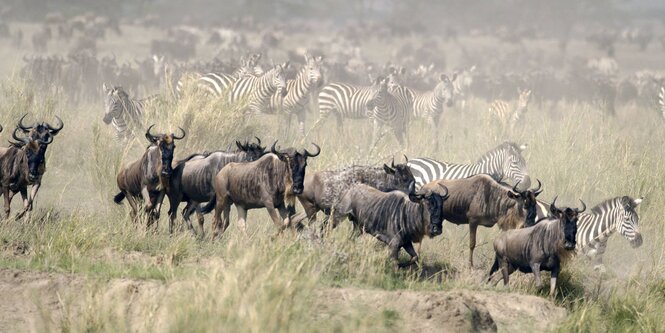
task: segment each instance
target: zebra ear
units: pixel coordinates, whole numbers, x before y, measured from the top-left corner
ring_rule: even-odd
[[[525,143],[519,146],[520,151],[523,151],[527,149],[528,148],[528,144]]]
[[[104,81],[102,88],[105,93],[108,93],[110,89],[109,88],[105,82]]]
[[[635,207],[639,205],[643,200],[643,197],[641,197],[633,200],[634,204]]]

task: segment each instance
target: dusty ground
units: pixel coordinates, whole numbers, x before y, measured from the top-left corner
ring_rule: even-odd
[[[551,329],[566,316],[566,311],[545,299],[534,296],[481,291],[458,290],[447,292],[395,291],[369,290],[349,288],[322,289],[314,298],[316,316],[344,316],[346,312],[362,307],[382,309],[386,321],[394,321],[396,330],[413,332],[470,331],[486,332],[499,331],[541,331]],[[105,315],[125,318],[127,327],[134,331],[161,331],[167,329],[168,311],[159,305],[183,287],[185,282],[164,283],[152,280],[113,279],[108,281],[91,281],[82,276],[11,269],[2,269],[0,275],[0,332],[28,332],[60,330],[69,328],[69,321],[73,318],[90,315],[82,305],[75,303],[83,300],[116,305]],[[95,285],[96,292],[92,292],[91,285]]]

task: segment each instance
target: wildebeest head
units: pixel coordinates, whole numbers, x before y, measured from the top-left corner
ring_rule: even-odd
[[[317,150],[315,153],[311,153],[304,149],[302,153],[293,148],[288,148],[284,150],[280,150],[276,148],[277,141],[271,146],[271,153],[277,155],[280,160],[286,163],[291,174],[292,188],[293,194],[298,195],[302,193],[304,189],[304,180],[308,157],[315,157],[319,155],[321,150],[319,146],[313,143]]]
[[[105,82],[103,85],[103,89],[106,95],[105,98],[105,113],[102,121],[106,124],[110,124],[114,118],[119,117],[122,113],[128,106],[129,101],[129,97],[122,87],[116,86],[115,87],[107,86]]]
[[[20,119],[17,125],[17,129],[19,129],[28,137],[33,140],[39,140],[40,144],[44,144],[43,142],[47,141],[50,143],[54,137],[63,129],[64,125],[63,121],[57,116],[55,116],[58,123],[54,126],[46,122],[37,123],[37,122],[31,125],[27,125],[23,123],[24,119],[27,115],[26,112]]]
[[[513,191],[523,200],[523,204],[526,214],[526,218],[525,222],[524,227],[527,227],[535,225],[537,216],[537,197],[542,191],[542,183],[537,179],[538,187],[534,189],[530,189],[523,191],[518,191],[517,188],[519,183],[513,187]]]
[[[444,185],[440,184],[439,185],[445,194],[441,194],[436,191],[430,190],[426,190],[422,193],[410,194],[409,199],[414,202],[423,204],[427,210],[429,217],[429,229],[428,231],[430,236],[436,236],[442,234],[443,212],[443,203],[448,197],[448,189]]]
[[[386,164],[383,165],[384,171],[388,174],[393,175],[393,181],[392,188],[401,189],[407,188],[409,193],[415,193],[415,179],[412,173],[411,168],[407,166],[408,161],[408,157],[404,156],[406,160],[404,164],[399,164],[395,165],[393,160],[390,166]]]
[[[550,212],[552,216],[561,221],[563,229],[564,237],[564,249],[569,250],[574,250],[576,246],[577,224],[578,218],[578,214],[582,212],[587,208],[583,201],[580,200],[583,206],[581,210],[576,208],[574,209],[567,207],[562,210],[556,207],[555,204],[557,198],[555,197],[550,207]]]
[[[26,164],[28,172],[27,179],[30,184],[39,179],[39,177],[45,172],[45,155],[47,147],[53,140],[53,136],[49,136],[46,140],[40,138],[34,139],[29,136],[25,137],[18,137],[17,132],[21,129],[17,127],[13,132],[12,137],[16,142],[10,142],[15,146],[23,150],[25,154],[25,159],[23,163]]]
[[[172,162],[174,154],[175,144],[175,140],[179,140],[185,138],[186,132],[180,126],[181,135],[177,137],[174,133],[168,134],[152,134],[151,129],[156,125],[152,124],[147,130],[145,136],[151,143],[159,149],[159,162],[161,163],[160,172],[161,176],[169,177],[172,172]],[[156,166],[158,161],[153,161]]]
[[[266,153],[265,148],[261,146],[261,140],[256,136],[257,143],[253,143],[245,142],[244,144],[236,140],[236,144],[239,150],[245,152],[247,155],[247,160],[254,161],[258,159]]]
[[[639,228],[639,217],[635,210],[636,207],[642,202],[643,198],[633,199],[629,196],[625,196],[619,199],[623,209],[620,214],[621,223],[618,227],[620,234],[630,241],[631,246],[634,248],[641,247],[643,240]]]
[[[453,73],[452,80],[445,74],[441,74],[439,78],[439,82],[437,84],[435,88],[435,95],[443,98],[445,102],[447,107],[452,107],[454,102],[453,99],[454,91],[454,87],[453,83],[457,77],[457,73]]]
[[[316,87],[321,87],[324,81],[323,76],[322,66],[323,58],[324,57],[320,56],[313,57],[307,52],[304,56],[306,61],[305,68],[307,76],[307,81],[312,84]]]

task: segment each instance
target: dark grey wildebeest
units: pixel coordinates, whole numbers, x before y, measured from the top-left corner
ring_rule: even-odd
[[[403,247],[411,257],[409,264],[417,263],[418,255],[413,246],[413,242],[419,243],[426,236],[433,237],[442,234],[442,211],[447,195],[439,192],[448,192],[444,185],[438,185],[439,191],[424,189],[415,194],[408,195],[399,191],[394,191],[386,193],[364,184],[355,184],[343,196],[339,203],[335,206],[333,214],[333,226],[346,216],[352,221],[354,227],[372,235],[389,246],[391,251],[390,257],[395,261],[396,266],[399,266],[398,260],[399,250]]]
[[[32,210],[34,200],[38,191],[41,178],[45,171],[45,155],[47,147],[53,140],[53,136],[49,136],[45,139],[38,138],[34,139],[30,136],[24,137],[20,137],[16,134],[21,128],[16,128],[11,136],[16,142],[11,142],[11,146],[0,151],[0,185],[2,188],[2,194],[5,198],[5,215],[8,219],[10,215],[11,202],[15,193],[20,193],[24,202],[24,208],[22,212],[18,214],[16,218],[20,218],[26,213]],[[26,192],[29,185],[32,186],[30,195]]]
[[[265,148],[261,146],[261,140],[257,138],[257,143],[241,143],[236,140],[237,151],[218,151],[200,154],[194,154],[185,159],[178,162],[171,177],[170,188],[167,192],[170,204],[169,214],[172,224],[176,216],[179,203],[185,201],[187,205],[183,211],[183,217],[191,231],[194,232],[190,217],[193,212],[197,212],[201,235],[203,235],[203,229],[204,219],[200,209],[200,203],[209,202],[215,195],[213,184],[215,176],[224,166],[231,162],[249,162],[257,160],[266,153]]]
[[[409,167],[405,164],[394,165],[394,159],[390,166],[386,164],[381,167],[359,166],[352,166],[344,169],[332,171],[323,171],[306,174],[304,182],[304,192],[297,196],[305,211],[298,214],[293,219],[293,223],[298,223],[306,217],[313,221],[318,211],[323,211],[325,215],[330,215],[330,211],[352,185],[360,183],[368,185],[384,192],[398,190],[408,193],[415,193],[415,180]]]
[[[450,180],[439,180],[427,184],[422,188],[427,188],[432,191],[438,191],[438,184],[446,186],[449,191],[449,199],[444,203],[443,218],[454,224],[469,224],[470,239],[469,248],[470,248],[469,261],[470,266],[473,267],[473,254],[476,243],[476,235],[478,226],[493,227],[496,223],[502,231],[522,227],[526,220],[525,207],[526,194],[516,190],[517,184],[512,188],[497,182],[490,175],[482,174],[462,179]]]
[[[213,240],[228,228],[231,204],[235,204],[238,214],[239,225],[244,225],[248,209],[266,208],[270,216],[280,232],[286,227],[291,225],[291,219],[295,211],[295,196],[302,193],[308,157],[317,157],[320,152],[320,147],[314,143],[317,150],[314,154],[304,150],[302,153],[293,148],[278,150],[275,142],[271,148],[271,154],[267,154],[255,161],[244,163],[228,163],[216,176],[214,182],[215,197],[202,209],[203,213],[211,212],[215,208],[212,238]]]
[[[24,120],[27,115],[26,112],[20,119],[16,127],[21,130],[24,134],[34,140],[40,139],[43,141],[47,141],[51,140],[50,138],[55,136],[64,128],[64,124],[62,120],[57,116],[55,117],[58,122],[56,126],[54,126],[46,122],[36,122],[31,125],[27,125],[23,123]]]
[[[114,202],[120,204],[125,197],[131,206],[133,218],[137,216],[141,197],[142,197],[144,210],[148,215],[148,228],[158,219],[162,201],[166,191],[169,187],[170,178],[172,173],[172,162],[175,146],[175,140],[183,139],[187,133],[180,127],[181,135],[169,134],[151,134],[154,124],[147,129],[145,136],[150,143],[146,150],[141,158],[130,163],[120,170],[117,176],[117,182],[120,192],[114,196]]]
[[[551,271],[550,296],[554,295],[557,278],[561,268],[561,264],[575,253],[578,216],[586,207],[582,201],[583,206],[582,210],[568,208],[558,209],[553,202],[550,208],[552,218],[542,221],[532,227],[502,232],[494,241],[494,248],[496,255],[495,261],[490,271],[488,281],[492,280],[494,273],[501,269],[504,285],[508,284],[510,274],[516,270],[526,273],[534,273],[535,280],[537,287],[541,287],[540,271]]]

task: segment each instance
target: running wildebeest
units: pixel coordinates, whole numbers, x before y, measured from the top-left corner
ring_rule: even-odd
[[[303,193],[303,184],[308,157],[315,157],[319,155],[321,150],[319,146],[314,144],[317,149],[316,153],[310,153],[305,149],[302,153],[293,148],[278,150],[275,142],[271,148],[271,154],[266,154],[256,161],[243,163],[230,163],[220,170],[216,176],[214,182],[215,195],[202,210],[205,214],[215,209],[212,238],[213,240],[228,228],[231,204],[235,204],[238,214],[239,225],[245,225],[247,210],[265,207],[280,232],[286,227],[291,225],[291,220],[295,210],[295,196]]]
[[[41,178],[45,171],[45,155],[47,147],[53,140],[53,136],[50,136],[46,139],[26,137],[20,137],[16,135],[20,128],[16,128],[11,136],[16,142],[10,142],[12,145],[4,150],[0,156],[0,184],[5,200],[5,216],[9,219],[10,214],[11,201],[16,193],[20,193],[24,202],[24,208],[22,212],[18,214],[16,218],[20,218],[27,212],[32,210],[34,200],[38,191]],[[31,193],[28,195],[26,187],[32,185]]]
[[[434,181],[424,186],[436,192],[436,183],[446,186],[449,191],[449,199],[444,203],[443,216],[445,220],[455,224],[469,224],[470,239],[469,248],[470,248],[469,261],[470,266],[473,267],[473,254],[476,243],[476,234],[478,226],[493,227],[496,223],[502,231],[522,227],[526,220],[525,205],[526,193],[517,190],[518,184],[511,188],[494,180],[490,175],[482,174],[462,179]]]
[[[261,140],[257,138],[257,143],[241,143],[236,140],[237,151],[218,151],[200,154],[194,154],[178,162],[171,177],[170,188],[167,192],[170,204],[169,214],[172,224],[176,216],[179,203],[186,200],[187,204],[183,212],[183,217],[191,231],[194,232],[190,217],[193,212],[197,212],[200,229],[203,236],[204,219],[199,207],[200,203],[209,202],[215,194],[213,186],[214,178],[221,169],[230,162],[249,162],[257,160],[266,153],[265,148],[261,146]]]
[[[413,246],[413,242],[419,243],[426,236],[433,237],[442,234],[442,213],[443,205],[448,196],[429,189],[424,189],[415,194],[408,195],[399,191],[394,191],[386,193],[364,184],[355,184],[343,196],[334,209],[332,222],[334,227],[343,217],[348,217],[354,225],[354,229],[359,229],[374,236],[389,246],[391,251],[390,256],[399,268],[398,257],[400,248],[404,248],[411,257],[409,265],[418,262],[418,255]],[[447,193],[447,189],[442,185],[437,185],[441,189]]]
[[[293,223],[298,223],[306,217],[313,221],[318,211],[323,211],[325,215],[330,215],[330,211],[352,185],[362,183],[378,189],[383,192],[398,190],[408,194],[415,192],[415,180],[409,167],[405,164],[399,164],[395,165],[393,160],[390,166],[384,163],[383,167],[353,166],[341,170],[331,171],[323,171],[307,174],[304,181],[304,192],[297,196],[305,211],[298,214],[293,219]]]
[[[551,271],[550,296],[554,296],[557,278],[561,268],[561,264],[575,253],[578,215],[586,209],[586,205],[582,202],[583,206],[581,210],[568,208],[558,209],[553,202],[550,207],[551,219],[542,221],[532,227],[502,232],[494,241],[494,247],[496,255],[495,261],[489,273],[488,282],[492,280],[493,274],[501,268],[504,284],[508,284],[510,274],[516,270],[526,273],[533,273],[537,288],[542,285],[540,271]]]
[[[54,137],[64,128],[64,124],[62,120],[56,115],[55,117],[59,124],[55,127],[46,122],[42,122],[40,123],[36,122],[29,126],[22,123],[27,115],[27,113],[20,118],[17,126],[21,131],[32,139],[35,140],[39,139],[48,141],[50,137]]]
[[[120,192],[114,196],[114,202],[119,205],[123,199],[127,198],[132,210],[132,216],[136,217],[138,213],[139,196],[143,198],[144,211],[150,214],[148,218],[148,227],[159,218],[159,213],[165,192],[168,188],[172,170],[172,162],[175,146],[175,140],[183,139],[187,133],[180,127],[181,134],[179,137],[174,134],[152,134],[151,129],[156,125],[152,124],[147,130],[145,136],[150,143],[142,157],[121,169],[117,176],[117,182]]]

